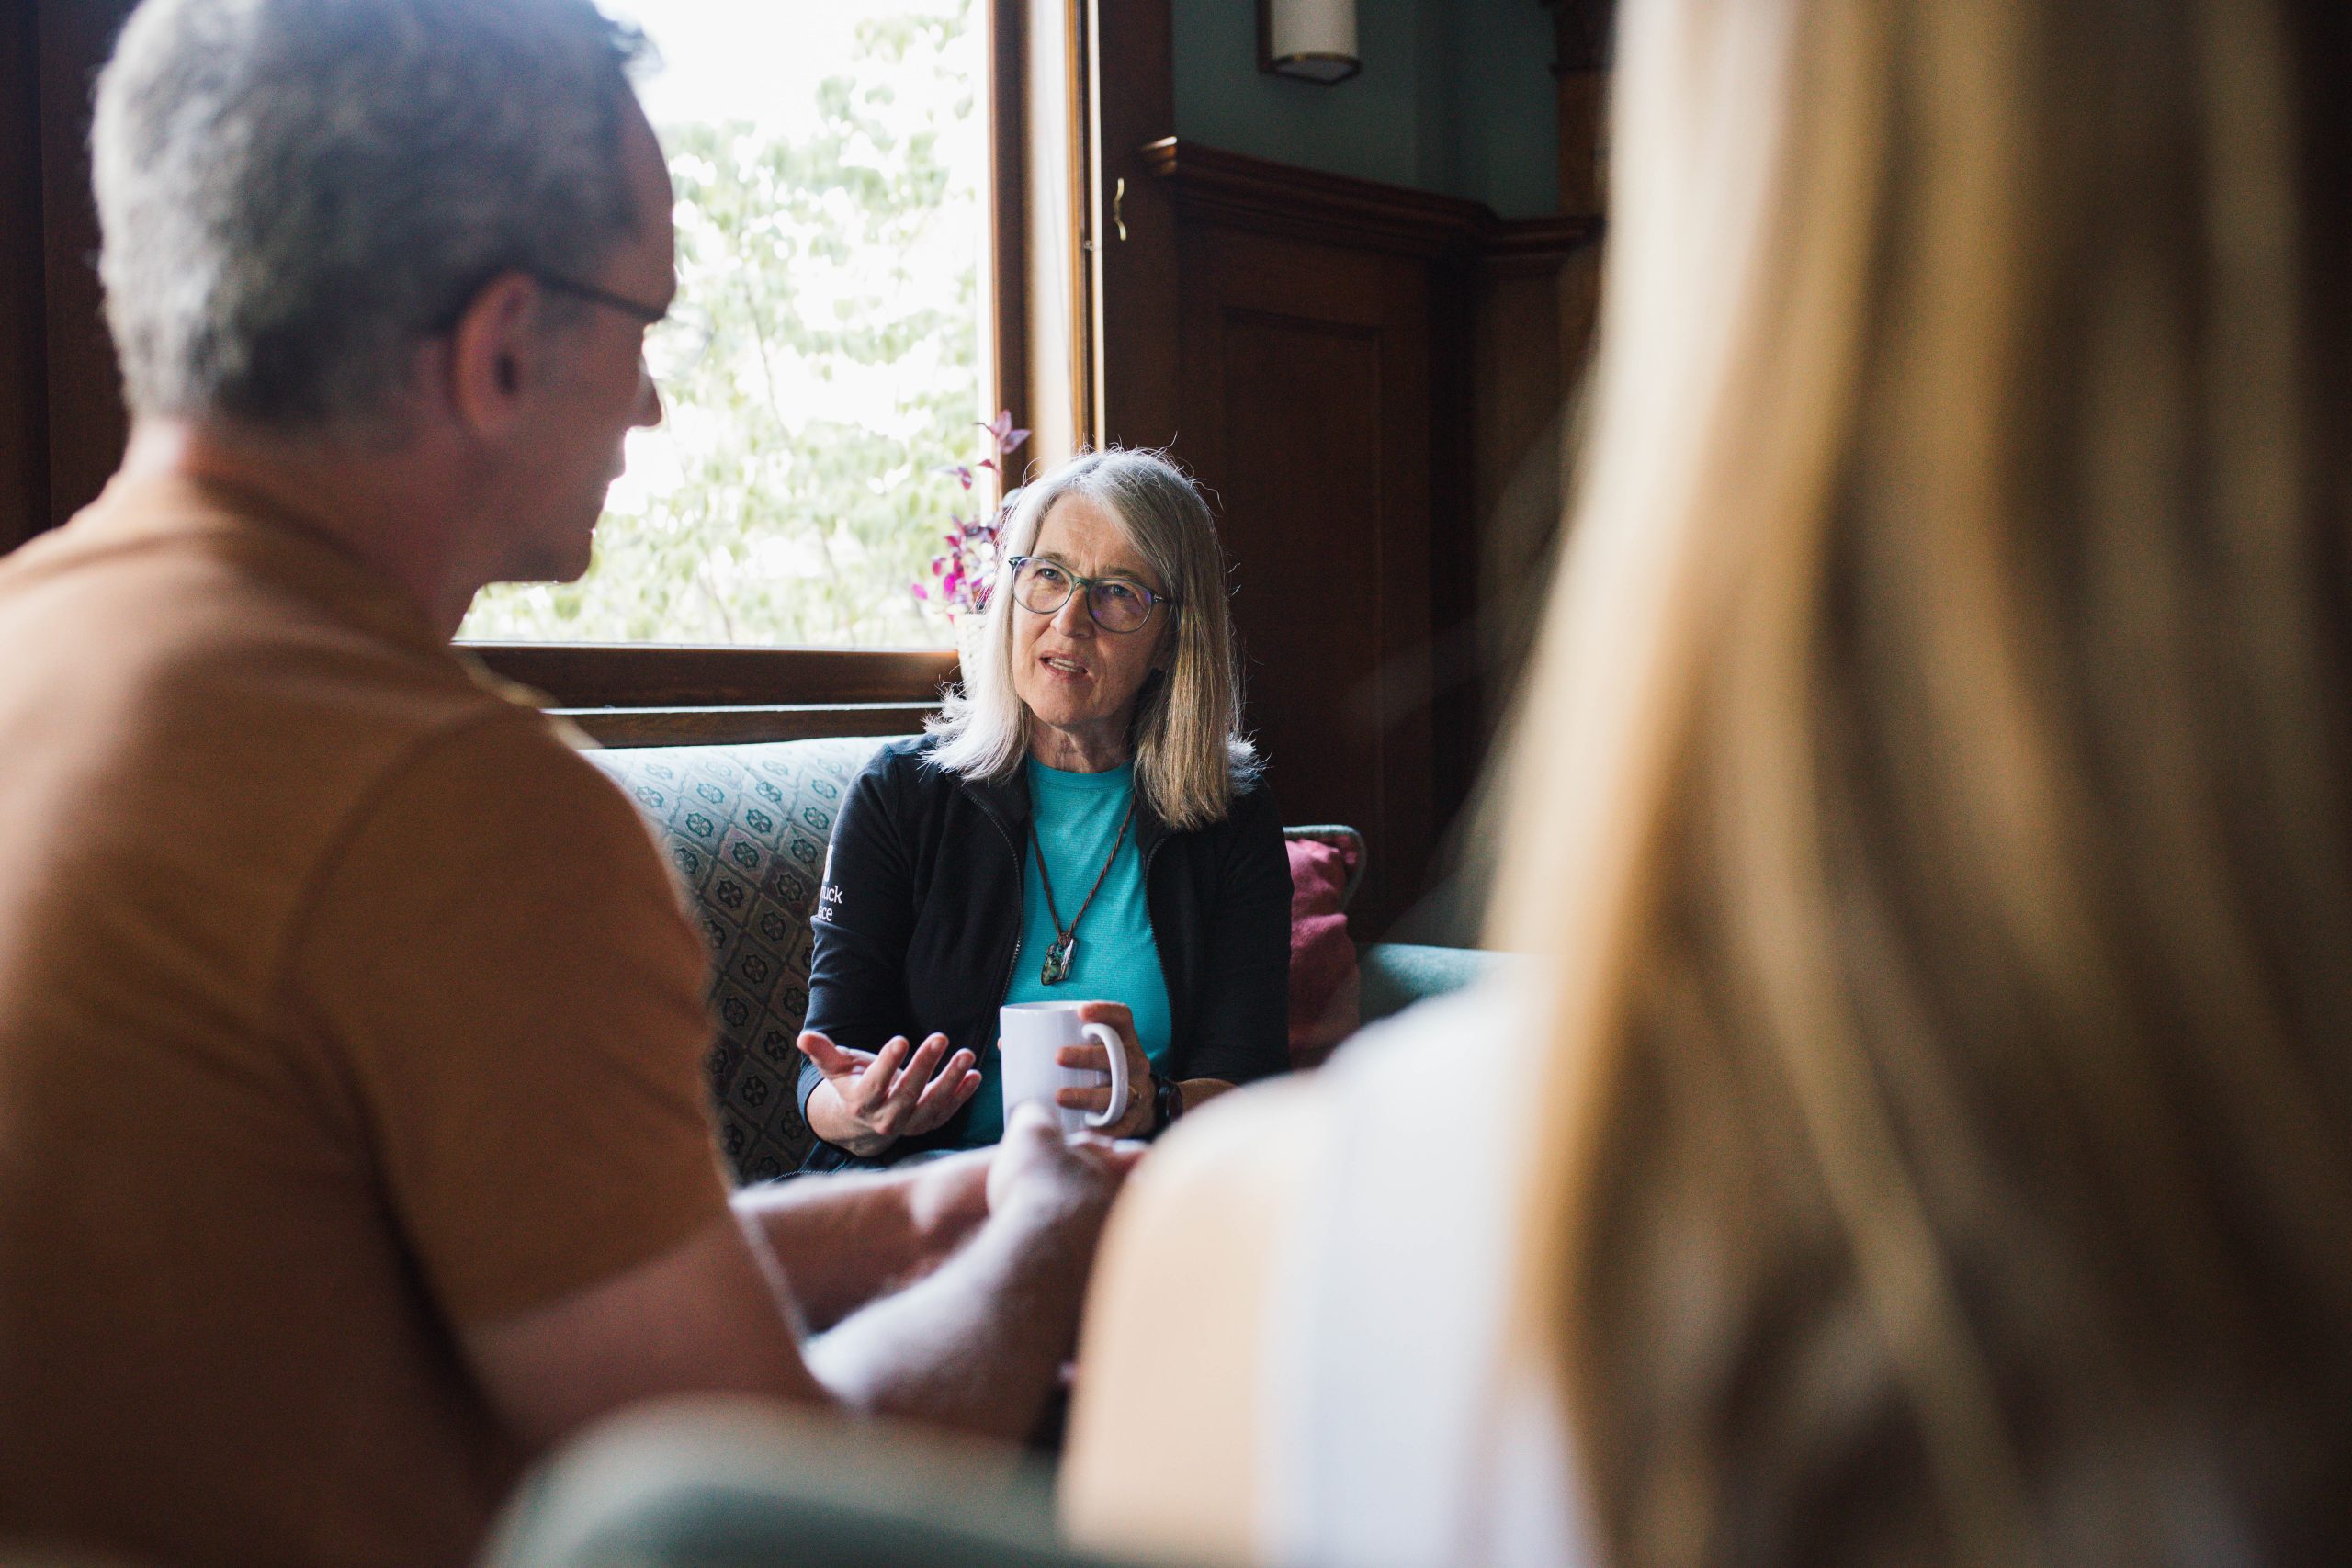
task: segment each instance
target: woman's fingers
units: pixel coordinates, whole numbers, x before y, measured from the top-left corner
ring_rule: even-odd
[[[1119,1037],[1132,1085],[1147,1084],[1153,1068],[1136,1032],[1131,1010],[1126,1004],[1115,1002],[1093,1002],[1081,1004],[1077,1012],[1081,1022],[1105,1024]],[[1096,1047],[1094,1059],[1086,1064],[1098,1071],[1108,1071],[1109,1065]],[[1130,1104],[1148,1092],[1144,1089],[1131,1089]],[[1064,1059],[1064,1066],[1080,1065]]]
[[[941,1070],[923,1086],[906,1125],[909,1132],[927,1132],[944,1122],[969,1097],[978,1085],[980,1075],[972,1070],[976,1058],[971,1051],[958,1049]]]
[[[857,1077],[846,1099],[854,1113],[878,1132],[892,1131],[876,1121],[876,1116],[888,1101],[888,1091],[910,1049],[909,1042],[901,1035],[888,1041]]]
[[[888,1090],[888,1098],[893,1101],[911,1106],[930,1081],[947,1043],[944,1034],[933,1033],[926,1038],[914,1051],[892,1079]]]
[[[863,1064],[852,1061],[850,1053],[844,1051],[823,1033],[814,1031],[803,1031],[797,1039],[797,1048],[811,1060],[828,1078],[838,1078],[854,1072]]]
[[[814,1032],[804,1032],[798,1038],[798,1047],[834,1085],[837,1095],[845,1106],[850,1104],[854,1094],[856,1079],[876,1060],[874,1054],[834,1044],[826,1035]]]
[[[828,1078],[842,1109],[865,1130],[890,1137],[928,1131],[945,1122],[976,1094],[983,1080],[971,1050],[951,1050],[946,1035],[933,1032],[916,1047],[904,1036],[895,1036],[877,1052],[868,1053],[839,1046],[820,1032],[805,1031],[797,1039],[798,1047]]]
[[[1081,1010],[1100,1013],[1100,1021],[1119,1031],[1129,1079],[1129,1101],[1119,1109],[1123,1115],[1130,1111],[1137,1099],[1148,1095],[1152,1066],[1134,1040],[1131,1020],[1124,1004],[1099,1004]],[[1090,1042],[1059,1047],[1055,1055],[1057,1066],[1068,1069],[1082,1069],[1103,1075],[1107,1081],[1111,1066],[1108,1051],[1099,1043]],[[1096,1086],[1064,1088],[1057,1092],[1056,1102],[1062,1107],[1099,1113],[1112,1108],[1111,1089],[1107,1082]]]
[[[1107,1051],[1101,1044],[1087,1043],[1059,1047],[1056,1055],[1057,1065],[1068,1068],[1080,1068],[1107,1073],[1111,1068]]]

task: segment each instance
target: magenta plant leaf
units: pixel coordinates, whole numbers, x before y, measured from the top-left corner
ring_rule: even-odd
[[[993,512],[967,519],[953,510],[942,536],[948,549],[929,561],[930,583],[913,585],[917,599],[940,605],[952,619],[963,614],[984,614],[999,566],[1010,510],[1001,501]],[[994,471],[1001,483],[1009,469],[1001,459],[1024,444],[1033,432],[1013,425],[1009,409],[978,426],[987,432],[994,455],[978,457],[972,463],[944,465],[932,471],[955,476],[967,493],[975,488],[978,469]]]
[[[1015,450],[1026,441],[1031,433],[1028,429],[1013,427],[1012,415],[1009,410],[1003,410],[993,420],[982,425],[989,434],[999,455],[1008,454]]]

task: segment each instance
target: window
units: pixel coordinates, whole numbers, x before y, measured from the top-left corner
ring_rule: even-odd
[[[1110,208],[1114,172],[1092,167],[1092,103],[1121,147],[1167,134],[1166,0],[1124,0],[1095,26],[1088,0],[607,0],[644,27],[669,63],[642,85],[677,157],[687,287],[715,319],[717,340],[673,395],[666,431],[638,441],[605,527],[595,577],[577,587],[492,591],[463,631],[492,669],[546,692],[605,740],[756,739],[911,728],[954,667],[946,624],[912,594],[959,502],[982,504],[938,469],[978,454],[987,411],[1007,407],[1036,434],[1023,456],[1052,462],[1101,423],[1094,418],[1091,228]],[[98,246],[86,159],[89,86],[133,0],[32,0],[0,9],[0,552],[67,518],[96,495],[120,457],[126,424],[91,258]],[[1172,384],[1169,363],[1138,357],[1132,380],[1157,397]],[[1111,264],[1159,277],[1171,265],[1138,243]],[[1147,176],[1122,162],[1138,242],[1156,231],[1136,199]],[[790,289],[797,314],[753,312],[763,290]],[[1159,421],[1143,420],[1128,439],[1167,440]],[[755,330],[771,333],[768,356],[741,346]],[[730,275],[728,254],[756,259],[758,270]]]
[[[500,640],[865,648],[944,648],[954,640],[948,621],[915,593],[954,513],[974,503],[947,468],[976,455],[984,416],[980,275],[986,238],[987,89],[976,0],[842,0],[779,6],[757,0],[628,0],[607,8],[639,24],[654,45],[657,68],[639,85],[675,185],[682,304],[709,327],[701,356],[664,379],[665,423],[628,437],[627,473],[613,488],[590,573],[578,583],[494,587],[479,597],[460,636]]]

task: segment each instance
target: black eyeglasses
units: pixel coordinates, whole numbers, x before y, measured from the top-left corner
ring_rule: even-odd
[[[1077,591],[1084,590],[1090,616],[1103,630],[1123,636],[1141,629],[1148,621],[1156,604],[1176,606],[1177,601],[1125,577],[1086,578],[1047,559],[1016,555],[1007,559],[1015,600],[1031,612],[1048,616],[1058,613]]]
[[[708,347],[713,329],[708,319],[689,304],[674,300],[667,309],[655,307],[596,287],[552,274],[535,272],[530,274],[543,288],[609,308],[639,323],[645,330],[643,355],[648,373],[658,382],[673,382],[692,371]]]

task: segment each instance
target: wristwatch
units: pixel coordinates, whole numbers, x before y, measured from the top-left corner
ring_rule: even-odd
[[[1154,1110],[1150,1134],[1156,1136],[1171,1125],[1183,1115],[1184,1102],[1181,1084],[1153,1072],[1152,1080]]]

